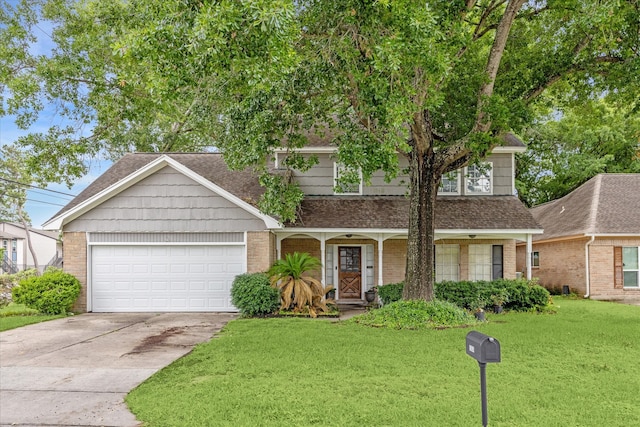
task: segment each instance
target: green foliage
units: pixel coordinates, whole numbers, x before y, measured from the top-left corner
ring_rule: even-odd
[[[621,106],[605,100],[593,102],[582,102],[578,105],[568,105],[563,108],[560,118],[549,117],[530,128],[525,135],[528,151],[517,155],[517,167],[516,184],[519,198],[528,206],[535,206],[564,196],[594,176],[600,173],[640,173],[640,148],[637,143],[640,133],[640,115],[626,104]],[[555,117],[561,113],[555,111]]]
[[[46,314],[63,314],[71,310],[73,304],[79,296],[81,288],[80,282],[73,276],[60,270],[47,270],[43,275],[22,280],[18,286],[12,289],[12,294],[13,300],[17,303],[22,304]]]
[[[6,306],[0,309],[0,317],[23,316],[28,316],[41,314],[37,309],[30,308],[23,304],[17,304],[12,302]]]
[[[473,310],[493,305],[495,300],[503,300],[505,309],[519,311],[542,310],[550,304],[550,295],[546,289],[538,285],[535,280],[529,281],[525,279],[499,279],[490,282],[484,281],[461,281],[457,282],[445,281],[436,284],[435,293],[437,298],[451,302],[461,307]]]
[[[460,326],[466,326],[476,324],[476,320],[469,313],[452,303],[438,300],[427,301],[423,300],[401,300],[386,305],[379,309],[375,309],[361,315],[353,317],[350,321],[363,325],[375,327],[381,327],[395,329],[437,329]]]
[[[388,284],[378,287],[378,294],[384,305],[390,304],[391,303],[402,299],[402,293],[404,285],[404,282],[400,282],[393,284]]]
[[[276,312],[280,303],[280,295],[277,289],[273,288],[270,284],[268,276],[264,273],[240,274],[234,279],[231,291],[232,304],[239,309],[243,316],[251,317],[256,316],[264,316]]]
[[[54,125],[44,132],[31,134],[15,142],[29,157],[27,164],[48,180],[69,181],[85,173],[84,159],[103,153],[114,159],[128,151],[199,151],[218,148],[231,169],[253,169],[267,188],[258,206],[285,221],[294,221],[301,190],[292,180],[270,178],[268,161],[276,149],[299,150],[320,132],[338,148],[337,158],[346,168],[346,182],[360,173],[366,183],[380,169],[388,181],[398,173],[398,151],[411,158],[408,182],[419,187],[412,197],[423,194],[420,189],[436,183],[441,175],[484,157],[504,132],[521,130],[569,98],[577,103],[607,95],[637,111],[640,12],[635,1],[589,2],[585,0],[496,2],[407,1],[261,0],[205,2],[163,1],[22,1],[17,8],[3,2],[0,17],[0,79],[3,85],[1,115],[12,114],[21,129],[28,129],[51,102],[66,126]],[[408,261],[407,291],[431,297],[434,261],[418,255]],[[434,223],[412,213],[431,209],[432,199],[419,198],[420,209],[411,210],[408,242],[421,250],[432,241]],[[39,56],[30,49],[39,33],[36,26],[45,19],[51,26],[52,51]],[[285,168],[303,171],[314,162],[298,158]],[[419,174],[417,164],[435,165],[430,174]]]
[[[15,287],[18,286],[21,280],[37,276],[39,272],[35,269],[29,269],[25,270],[21,270],[14,274],[4,274],[0,275],[0,308],[3,307],[12,302],[12,294],[11,290]]]
[[[330,311],[324,298],[327,293],[332,290],[333,286],[323,286],[319,280],[309,276],[304,276],[305,272],[317,270],[322,266],[320,260],[306,253],[295,252],[286,254],[284,259],[277,260],[267,273],[270,277],[271,285],[279,289],[281,298],[281,310],[292,310],[297,313],[307,313],[312,317],[316,317],[320,312],[325,313]]]

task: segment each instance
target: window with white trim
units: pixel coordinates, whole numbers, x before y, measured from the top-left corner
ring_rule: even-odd
[[[640,288],[640,247],[622,247],[623,279],[623,284],[625,288]]]
[[[456,244],[437,244],[435,247],[435,272],[436,282],[446,281],[459,281],[459,257],[460,247]]]
[[[438,190],[439,195],[460,195],[460,182],[459,171],[453,171],[442,175],[441,181]]]
[[[471,195],[488,195],[492,194],[493,183],[492,170],[492,162],[485,162],[478,165],[471,165],[466,168],[465,181],[465,193]]]
[[[347,172],[347,168],[343,165],[339,163],[335,162],[334,165],[334,193],[336,194],[349,195],[353,194],[358,195],[362,194],[362,189],[363,185],[362,180],[362,175],[361,171],[358,172],[359,176],[359,182],[351,184],[340,184],[339,181],[340,177],[346,172]]]
[[[539,251],[533,251],[531,254],[532,261],[531,264],[532,267],[539,267],[540,265],[540,258]]]

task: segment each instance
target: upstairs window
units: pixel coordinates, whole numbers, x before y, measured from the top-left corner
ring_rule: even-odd
[[[465,188],[466,194],[473,195],[488,195],[492,194],[493,185],[492,172],[492,163],[486,162],[479,165],[472,165],[467,167],[465,178]]]
[[[460,186],[459,171],[454,171],[442,175],[442,176],[438,192],[439,195],[460,195]]]
[[[334,193],[341,195],[361,195],[363,186],[362,180],[362,176],[361,172],[358,172],[359,182],[349,184],[339,183],[340,177],[347,173],[348,173],[348,169],[344,166],[339,163],[334,163]]]

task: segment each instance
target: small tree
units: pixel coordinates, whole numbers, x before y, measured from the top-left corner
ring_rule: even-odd
[[[295,252],[292,254],[286,254],[284,259],[276,261],[267,274],[271,277],[271,284],[280,290],[281,298],[281,309],[287,310],[292,309],[296,312],[303,312],[308,310],[311,317],[316,317],[319,312],[328,312],[329,310],[322,298],[333,289],[333,286],[324,287],[320,281],[309,276],[305,276],[304,273],[318,270],[321,266],[321,262],[307,253],[301,253]]]

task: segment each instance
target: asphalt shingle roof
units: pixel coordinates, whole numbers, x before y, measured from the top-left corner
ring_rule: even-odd
[[[293,224],[287,224],[288,227],[323,228],[408,229],[409,200],[403,196],[307,196],[302,203],[298,220]],[[229,171],[220,153],[137,153],[124,156],[54,216],[54,218],[78,205],[165,154],[215,184],[254,206],[264,191],[255,175],[250,171]],[[539,229],[540,227],[520,201],[515,196],[475,196],[473,197],[439,197],[436,206],[436,228],[444,230],[449,229],[490,229],[494,230],[511,229]]]
[[[308,196],[302,201],[300,219],[296,224],[290,226],[309,228],[354,228],[385,229],[408,229],[409,200],[403,196],[366,196],[352,197],[332,196],[314,197]],[[514,196],[491,196],[457,197],[444,196],[437,198],[435,218],[435,229],[447,230],[474,229],[496,230],[509,229],[528,230],[541,228],[521,202]]]
[[[532,216],[544,227],[544,235],[533,237],[538,240],[589,234],[640,234],[640,174],[599,174],[588,181],[566,196],[531,209]]]

